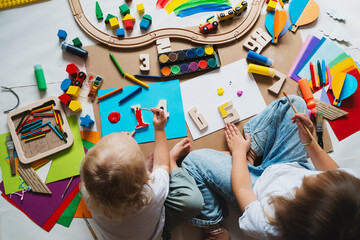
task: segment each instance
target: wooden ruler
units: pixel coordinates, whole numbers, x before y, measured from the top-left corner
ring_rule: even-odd
[[[24,164],[19,161],[18,162],[18,169],[17,169],[21,176],[25,181],[32,189],[33,192],[48,194],[52,194],[52,193],[48,187],[42,181],[36,173],[34,169],[32,168],[30,164]]]

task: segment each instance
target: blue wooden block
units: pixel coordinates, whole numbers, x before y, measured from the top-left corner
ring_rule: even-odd
[[[65,40],[67,36],[67,35],[66,31],[59,29],[57,35],[60,39]]]
[[[71,80],[67,78],[68,79],[63,80],[60,87],[62,91],[63,90],[65,93],[72,84],[72,81]]]
[[[125,32],[123,28],[118,28],[117,31],[117,36],[120,37],[124,37],[125,36]]]
[[[84,116],[86,117],[80,117],[81,122],[80,125],[84,127],[91,128],[94,123],[94,122],[89,115]]]
[[[146,31],[147,31],[150,26],[150,21],[148,19],[144,18],[143,17],[140,23],[140,28]]]

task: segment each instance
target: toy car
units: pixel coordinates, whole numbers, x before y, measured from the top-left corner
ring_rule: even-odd
[[[216,21],[214,16],[213,16],[209,18],[208,18],[206,23],[202,24],[199,25],[200,32],[204,33],[205,34],[209,33],[212,30],[217,29],[218,25],[218,21]]]
[[[235,16],[238,16],[242,14],[240,13],[247,9],[248,2],[247,4],[247,2],[243,0],[232,9],[234,12]]]
[[[233,18],[235,15],[234,11],[233,9],[230,9],[226,10],[217,14],[217,15],[219,22],[229,19]]]

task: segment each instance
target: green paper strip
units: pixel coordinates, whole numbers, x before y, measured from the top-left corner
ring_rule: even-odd
[[[66,209],[60,217],[57,222],[59,224],[65,227],[69,227],[74,217],[76,211],[81,200],[82,196],[81,192],[78,192],[78,193],[74,198]]]
[[[95,147],[95,144],[84,139],[82,139],[83,146],[88,150],[90,150],[94,145]]]

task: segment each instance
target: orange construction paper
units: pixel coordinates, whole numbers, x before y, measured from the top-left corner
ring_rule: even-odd
[[[100,132],[98,131],[80,131],[81,137],[81,138],[90,142],[94,144],[96,144],[100,139]]]
[[[85,202],[83,196],[82,199],[81,199],[77,209],[74,215],[74,218],[83,218],[84,215],[87,218],[92,218],[91,212],[88,209]]]

